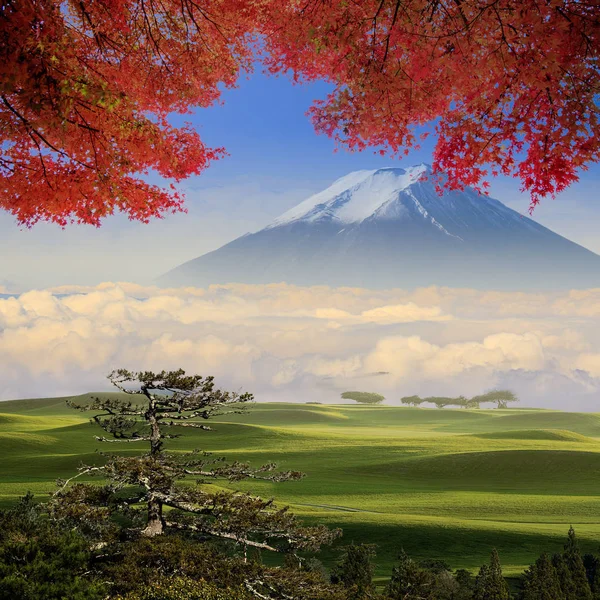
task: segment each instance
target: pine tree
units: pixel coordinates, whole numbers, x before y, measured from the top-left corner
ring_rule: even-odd
[[[393,568],[391,578],[386,590],[387,596],[392,600],[426,599],[430,597],[434,578],[431,573],[423,569],[408,556],[404,549],[401,549],[398,558],[398,564]]]
[[[555,554],[552,558],[552,563],[556,570],[561,589],[565,600],[576,600],[577,598],[575,586],[572,577],[571,573],[562,555],[560,554]]]
[[[455,594],[454,600],[472,600],[475,589],[475,578],[468,570],[460,569],[455,572],[454,577],[459,587],[458,591]]]
[[[331,577],[332,583],[341,584],[348,589],[351,597],[356,599],[363,598],[373,590],[373,584],[372,579],[374,568],[371,562],[371,558],[375,555],[375,549],[373,545],[369,544],[353,544],[346,547],[340,561],[333,569]]]
[[[583,558],[584,566],[586,570],[587,579],[591,589],[594,600],[600,600],[600,558],[592,554],[586,554]]]
[[[568,540],[564,547],[563,557],[567,568],[570,571],[574,589],[574,600],[592,600],[592,593],[588,581],[585,568],[574,529],[571,527],[568,534]]]
[[[481,566],[481,567],[475,581],[475,587],[473,596],[473,600],[488,600],[488,593],[490,578],[490,569],[489,565],[485,564]]]
[[[109,374],[109,379],[118,389],[134,398],[136,402],[113,397],[95,399],[90,405],[73,407],[97,413],[91,419],[109,435],[96,437],[97,441],[148,445],[144,454],[109,455],[103,466],[81,466],[78,475],[61,483],[49,506],[54,519],[73,523],[83,531],[101,538],[103,543],[114,539],[117,520],[129,521],[129,533],[151,538],[170,531],[183,531],[207,539],[216,539],[233,544],[245,553],[250,548],[278,552],[294,552],[298,550],[316,550],[322,544],[334,539],[339,534],[322,527],[305,527],[284,507],[275,507],[273,500],[264,500],[251,494],[209,490],[211,482],[231,482],[247,479],[282,481],[298,479],[302,474],[295,472],[276,472],[272,462],[255,469],[244,463],[228,463],[205,452],[174,453],[164,450],[164,442],[180,435],[171,432],[187,428],[203,431],[212,429],[205,422],[218,414],[243,412],[245,403],[252,399],[250,394],[239,395],[216,388],[212,377],[188,376],[183,370],[156,373],[148,372],[133,373],[122,369]],[[71,480],[82,475],[96,475],[104,478],[106,485],[71,484]],[[201,486],[184,486],[179,481],[192,476]]]
[[[564,600],[565,597],[561,589],[558,574],[548,554],[544,553],[524,574],[522,600]]]
[[[509,588],[503,575],[499,557],[497,550],[493,549],[491,556],[490,569],[490,587],[489,600],[510,600],[510,595]]]
[[[474,600],[510,600],[510,591],[502,573],[502,569],[496,548],[491,553],[490,565],[483,565],[477,578],[474,596]]]

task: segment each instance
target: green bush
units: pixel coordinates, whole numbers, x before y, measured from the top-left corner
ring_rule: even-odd
[[[198,542],[177,534],[171,534],[150,538],[141,538],[120,545],[118,559],[104,566],[104,575],[112,584],[113,593],[128,597],[127,594],[138,593],[140,582],[150,586],[166,581],[172,581],[176,578],[182,578],[188,581],[202,581],[207,585],[213,585],[219,588],[229,587],[236,588],[241,586],[246,579],[252,579],[259,567],[254,563],[244,563],[241,559],[222,553],[210,544]]]
[[[139,589],[124,596],[119,596],[114,600],[246,600],[252,598],[241,586],[236,589],[229,588],[223,589],[202,580],[196,580],[186,577],[174,577],[146,585]]]
[[[65,600],[99,600],[106,597],[106,591],[103,585],[87,575],[90,567],[90,554],[87,540],[77,532],[61,530],[58,525],[52,523],[39,512],[33,501],[33,497],[28,495],[12,510],[0,512],[0,600]]]

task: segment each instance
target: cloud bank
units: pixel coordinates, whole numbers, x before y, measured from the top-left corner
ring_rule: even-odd
[[[1,399],[74,394],[106,388],[105,375],[114,368],[147,369],[180,368],[206,375],[213,374],[223,386],[253,391],[259,400],[309,401],[338,401],[340,392],[351,388],[383,393],[391,403],[406,395],[475,395],[497,386],[511,386],[522,398],[524,405],[598,411],[600,385],[600,289],[551,294],[522,294],[430,287],[413,291],[315,287],[305,288],[283,284],[214,286],[207,289],[187,288],[163,289],[127,283],[105,283],[95,287],[65,286],[0,298],[0,395]]]

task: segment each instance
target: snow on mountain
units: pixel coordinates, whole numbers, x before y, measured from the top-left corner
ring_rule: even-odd
[[[332,185],[297,205],[276,219],[268,228],[280,226],[299,220],[312,221],[329,218],[344,223],[359,223],[384,208],[399,192],[404,190],[417,181],[428,171],[427,165],[423,164],[405,169],[393,168],[374,170],[363,170],[351,173],[335,181]]]
[[[600,257],[509,208],[497,200],[479,194],[470,188],[438,194],[428,166],[421,164],[414,167],[356,171],[339,179],[326,189],[305,200],[256,233],[247,234],[212,252],[183,264],[160,278],[159,284],[204,286],[214,283],[267,283],[283,281],[303,285],[358,286],[375,288],[432,285],[508,289],[551,289],[600,286]]]

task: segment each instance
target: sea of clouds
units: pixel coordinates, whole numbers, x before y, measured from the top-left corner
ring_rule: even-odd
[[[600,410],[600,288],[551,294],[510,293],[431,287],[414,291],[316,287],[304,288],[284,284],[214,286],[207,289],[187,288],[163,289],[127,283],[106,283],[93,287],[72,286],[33,291],[0,297],[0,399],[69,395],[107,389],[106,374],[114,368],[162,370],[181,367],[191,372],[215,376],[224,387],[254,392],[258,400],[339,402],[340,392],[350,389],[381,392],[393,404],[405,395],[474,395],[495,387],[511,387],[521,396],[523,405],[576,410]]]

